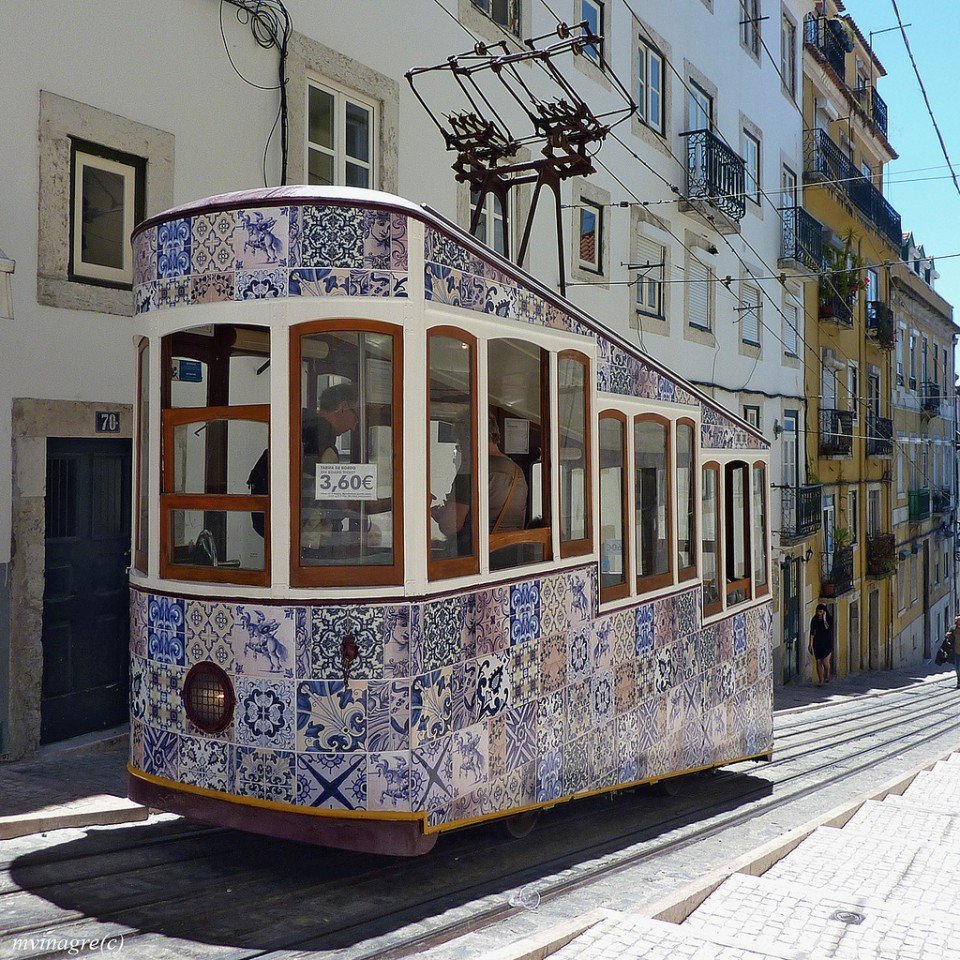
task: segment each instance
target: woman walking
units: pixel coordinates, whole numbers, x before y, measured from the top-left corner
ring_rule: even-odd
[[[813,618],[811,622],[808,646],[809,652],[815,657],[818,682],[818,686],[822,686],[824,682],[829,682],[831,677],[831,658],[833,646],[833,630],[832,623],[825,604],[818,604]]]

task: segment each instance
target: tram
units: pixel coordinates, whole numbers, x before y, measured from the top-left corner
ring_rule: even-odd
[[[513,818],[569,800],[772,753],[772,694],[767,441],[753,428],[434,211],[384,193],[346,188],[293,187],[228,194],[179,207],[142,223],[134,234],[137,387],[133,567],[131,573],[131,798],[199,820],[323,845],[407,855],[429,851],[441,832],[495,818]]]

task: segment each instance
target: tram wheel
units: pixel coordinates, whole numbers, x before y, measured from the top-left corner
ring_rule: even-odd
[[[531,810],[507,817],[501,821],[503,831],[510,837],[514,839],[522,839],[531,833],[539,820],[540,810]]]
[[[680,792],[680,777],[671,777],[651,784],[651,789],[655,795],[665,797],[676,797]]]

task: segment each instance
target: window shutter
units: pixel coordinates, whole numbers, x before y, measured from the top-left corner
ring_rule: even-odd
[[[748,287],[743,290],[740,308],[740,314],[743,340],[756,344],[760,342],[759,332],[760,312],[760,293],[754,288]]]
[[[689,324],[709,328],[709,317],[708,308],[710,291],[709,290],[709,269],[697,259],[692,257],[688,262],[688,274],[687,279],[689,311]]]
[[[785,326],[783,340],[785,353],[795,356],[799,355],[798,346],[798,311],[796,306],[788,304],[785,309]]]
[[[652,313],[661,313],[660,292],[660,286],[663,276],[663,266],[655,266],[663,263],[664,251],[662,246],[647,238],[641,236],[636,239],[636,263],[640,265],[647,264],[654,265],[646,269],[639,269],[636,273],[636,302],[640,308]]]

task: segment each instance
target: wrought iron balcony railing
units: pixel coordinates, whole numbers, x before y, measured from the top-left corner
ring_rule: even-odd
[[[868,117],[886,138],[888,131],[888,109],[885,102],[874,87],[867,84],[860,84],[854,92],[854,97]]]
[[[781,259],[795,261],[815,271],[820,270],[823,262],[823,226],[800,206],[781,208],[782,226]]]
[[[838,597],[852,590],[853,586],[853,548],[849,546],[835,547],[834,552],[822,554],[821,563],[821,587],[820,596],[825,597]]]
[[[846,456],[852,454],[853,440],[853,415],[851,411],[832,409],[820,409],[820,455],[825,456]]]
[[[884,577],[889,576],[896,572],[896,542],[894,534],[880,534],[867,537],[867,575],[873,577]]]
[[[921,386],[922,404],[923,411],[928,414],[935,416],[940,414],[943,395],[939,383],[928,381],[924,381]]]
[[[928,519],[931,515],[931,492],[929,488],[921,488],[908,491],[908,500],[909,522],[919,522]]]
[[[878,416],[869,411],[867,417],[866,453],[867,457],[883,457],[892,455],[893,441],[893,423],[892,419]]]
[[[932,492],[932,512],[935,514],[941,514],[949,512],[953,507],[951,490],[948,488],[941,487],[935,488]]]
[[[846,47],[837,34],[827,18],[808,14],[805,20],[804,29],[804,39],[806,44],[812,46],[825,58],[837,75],[841,83],[845,84],[845,73]]]
[[[845,194],[849,200],[876,228],[892,245],[899,248],[902,240],[900,215],[887,201],[873,183],[859,171],[824,129],[815,129],[805,136],[805,175],[809,181],[822,180],[833,184],[835,188]]]
[[[822,484],[794,486],[781,488],[781,542],[803,539],[815,533],[820,529],[822,521]]]
[[[687,138],[687,199],[691,201],[705,201],[734,221],[739,221],[744,216],[746,207],[744,161],[710,130],[702,129],[680,134]]]
[[[892,349],[895,345],[896,337],[892,309],[885,303],[881,301],[867,301],[866,328],[868,334],[884,349]]]
[[[839,326],[850,328],[853,326],[853,308],[851,304],[836,294],[825,297],[821,294],[819,301],[819,315],[821,319],[831,320]]]

